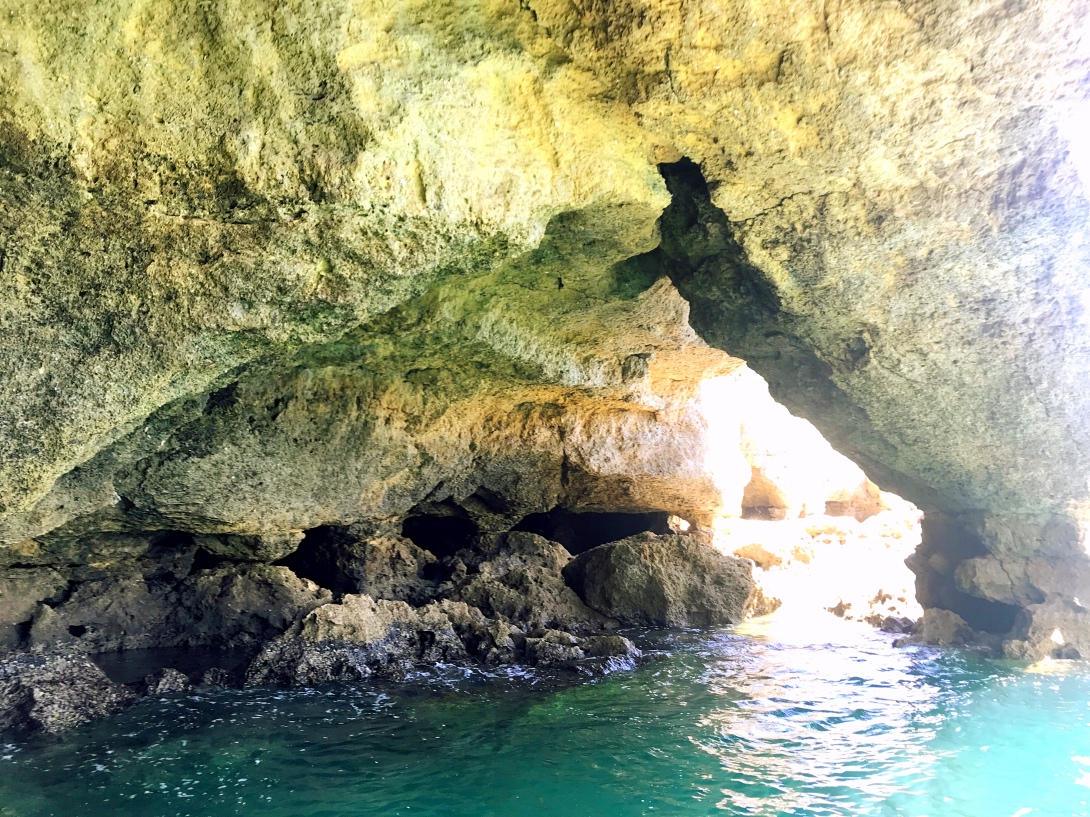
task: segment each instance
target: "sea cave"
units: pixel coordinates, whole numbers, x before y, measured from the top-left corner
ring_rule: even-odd
[[[486,0],[272,3],[255,0],[0,0],[0,817],[280,815],[669,815],[1021,817],[1090,814],[1090,249],[1090,3],[1049,0],[771,0]]]

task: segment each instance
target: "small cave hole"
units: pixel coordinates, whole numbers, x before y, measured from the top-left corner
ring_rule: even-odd
[[[961,616],[973,629],[997,635],[1006,635],[1012,631],[1022,610],[1017,606],[976,597],[958,591],[949,609]]]
[[[336,594],[355,593],[359,591],[359,581],[347,570],[352,558],[350,544],[355,541],[343,528],[332,526],[321,526],[307,531],[302,541],[296,550],[276,564],[288,567],[299,577],[310,580]]]
[[[474,539],[480,532],[479,526],[469,518],[456,516],[414,515],[405,519],[402,529],[402,535],[439,558],[451,556],[461,549],[470,547]]]
[[[71,636],[78,638],[83,637],[86,633],[88,628],[84,625],[71,625],[66,628]]]
[[[671,532],[668,523],[669,514],[664,512],[629,513],[619,512],[577,512],[561,508],[555,508],[549,512],[531,514],[523,518],[513,530],[534,533],[561,544],[573,555],[577,555],[599,545],[619,540],[644,532],[666,534]]]
[[[194,554],[191,566],[191,573],[195,573],[199,571],[215,569],[229,561],[225,558],[215,554],[203,548],[197,548]]]

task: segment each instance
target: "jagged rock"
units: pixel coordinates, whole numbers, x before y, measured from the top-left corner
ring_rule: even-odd
[[[937,608],[926,609],[923,616],[916,625],[915,631],[909,640],[896,643],[917,643],[940,646],[968,646],[976,641],[977,633],[958,615],[950,611]]]
[[[192,684],[185,674],[175,669],[168,667],[156,673],[148,675],[145,679],[146,694],[157,696],[187,692],[192,689]]]
[[[530,660],[541,666],[571,666],[584,659],[586,655],[580,645],[579,639],[567,632],[547,629],[538,637],[527,637],[525,644],[526,654]]]
[[[0,729],[23,732],[41,730],[50,733],[60,733],[77,727],[94,719],[117,713],[136,698],[132,692],[108,679],[99,668],[82,654],[56,651],[44,653],[19,653],[0,660]]]
[[[634,661],[642,657],[642,653],[628,638],[614,634],[588,636],[580,639],[580,646],[587,655],[606,658],[616,658],[630,661]]]
[[[564,570],[564,576],[587,605],[610,617],[630,625],[694,627],[734,624],[743,620],[753,599],[752,562],[725,555],[689,536],[663,536],[647,533],[594,548],[574,558]]]
[[[53,597],[68,585],[67,579],[57,571],[47,568],[8,569],[0,570],[0,654],[18,647],[24,637],[23,628],[30,623],[40,603]]]
[[[754,588],[753,594],[746,611],[746,618],[752,618],[771,614],[777,610],[782,606],[782,599],[769,592],[758,583]]]
[[[185,606],[177,611],[178,620],[172,626],[172,638],[178,643],[193,645],[240,646],[260,644],[281,633],[312,610],[332,600],[331,593],[308,580],[298,578],[290,569],[281,566],[263,565],[230,565],[211,570],[198,572],[178,590]]]
[[[589,608],[565,582],[562,572],[572,557],[563,546],[532,533],[512,532],[503,536],[499,555],[478,565],[477,572],[454,589],[450,598],[480,609],[487,617],[498,618],[536,628],[599,629],[609,623],[608,618]]]
[[[54,608],[46,604],[39,605],[30,630],[29,642],[35,646],[62,645],[88,653],[170,646],[209,646],[226,647],[256,645],[274,637],[315,607],[332,600],[330,592],[297,577],[286,567],[254,564],[225,565],[196,573],[176,586],[148,581],[143,574],[132,572],[83,583],[63,603]]]
[[[1090,639],[1086,635],[1090,628],[1090,611],[1077,601],[1053,599],[1046,602],[1027,606],[1020,615],[1009,640],[1003,643],[1003,654],[1009,658],[1034,661],[1046,658],[1076,659],[1090,657]]]
[[[218,667],[211,667],[202,674],[199,684],[203,688],[217,688],[231,686],[233,685],[233,675],[228,670]]]
[[[465,657],[465,648],[443,606],[435,604],[416,610],[404,602],[374,599],[365,595],[347,595],[340,604],[326,604],[314,610],[289,632],[264,648],[247,671],[246,685],[277,685],[297,686],[366,678],[377,672],[394,675],[415,660],[452,660]]]
[[[178,600],[171,597],[167,589],[149,584],[141,573],[132,571],[80,584],[66,601],[54,608],[44,603],[39,607],[30,630],[29,642],[33,646],[49,647],[59,645],[85,652],[101,652],[162,646],[169,642],[176,629],[172,624],[178,613]]]
[[[955,579],[959,590],[984,599],[1029,608],[1049,600],[1073,601],[1081,606],[1080,596],[1090,594],[1090,565],[1082,565],[1076,562],[1041,558],[1021,558],[1004,555],[973,558],[960,562],[955,571]]]
[[[314,578],[334,592],[369,595],[378,599],[400,600],[414,604],[423,604],[435,595],[436,583],[425,574],[436,562],[436,557],[405,537],[393,533],[376,531],[370,524],[316,529],[309,533],[306,546],[287,562],[299,574]]]
[[[917,623],[909,617],[886,616],[876,620],[871,620],[868,622],[877,627],[884,632],[899,634],[911,634],[916,631]]]
[[[248,534],[202,535],[195,537],[196,544],[215,555],[239,561],[275,562],[288,556],[295,551],[305,536],[302,530],[259,534]]]

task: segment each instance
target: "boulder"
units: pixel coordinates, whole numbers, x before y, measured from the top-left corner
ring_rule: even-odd
[[[178,591],[181,603],[170,626],[170,642],[183,645],[209,645],[223,647],[253,646],[279,635],[313,609],[332,601],[332,594],[309,580],[298,578],[288,567],[258,564],[226,565],[194,574]]]
[[[486,615],[534,628],[549,628],[597,630],[609,623],[608,619],[586,605],[565,582],[562,571],[571,560],[571,555],[563,546],[532,533],[513,532],[505,535],[496,556],[479,564],[476,573],[468,577],[453,590],[450,598],[478,608]]]
[[[23,639],[25,626],[32,620],[40,602],[50,599],[67,587],[68,581],[58,571],[48,568],[9,568],[0,571],[0,653],[16,648]]]
[[[688,536],[662,536],[646,533],[594,548],[574,558],[564,569],[564,577],[586,604],[601,613],[629,625],[646,626],[700,627],[736,624],[746,616],[754,597],[755,588],[751,562],[723,554],[706,544]]]
[[[939,608],[931,608],[926,610],[916,626],[915,633],[911,638],[897,643],[916,643],[940,646],[967,646],[973,644],[976,639],[976,633],[957,613]]]
[[[148,695],[157,696],[188,692],[193,688],[188,676],[178,670],[167,667],[157,672],[149,675],[145,679],[145,687]]]
[[[30,629],[29,642],[31,646],[49,648],[56,646],[91,653],[165,646],[177,629],[178,601],[170,596],[168,588],[149,583],[139,571],[131,569],[79,584],[68,599],[55,607],[45,604],[39,605]]]
[[[447,661],[466,657],[465,647],[443,605],[435,604],[416,610],[401,601],[376,600],[366,595],[346,595],[340,604],[326,604],[314,610],[289,632],[267,645],[255,659],[247,672],[246,685],[265,685],[306,686],[334,681],[359,680],[376,674],[397,675],[416,660]]]
[[[85,656],[71,651],[55,651],[44,653],[17,653],[0,661],[0,731],[28,732],[39,730],[54,734],[68,731],[92,720],[119,712],[136,699],[131,691],[109,680],[102,671]]]
[[[157,583],[134,569],[80,584],[68,599],[55,607],[39,604],[30,630],[29,643],[37,648],[61,645],[87,653],[174,646],[202,646],[231,647],[254,646],[280,634],[310,610],[333,599],[330,592],[294,575],[287,567],[248,563],[230,564],[196,572],[177,585]]]
[[[357,525],[322,527],[308,533],[304,544],[286,563],[300,575],[314,579],[335,592],[369,595],[377,599],[393,599],[421,605],[435,594],[435,583],[425,574],[436,563],[436,557],[405,537],[388,531],[376,531],[372,525]]]
[[[1003,654],[1009,658],[1034,661],[1046,658],[1071,659],[1090,658],[1090,638],[1086,635],[1090,630],[1090,611],[1075,600],[1065,600],[1053,599],[1040,604],[1030,605],[1022,611],[1012,633],[1012,637],[1003,643]]]

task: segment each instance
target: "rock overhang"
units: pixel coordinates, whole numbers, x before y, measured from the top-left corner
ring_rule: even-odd
[[[251,535],[356,519],[364,507],[386,516],[493,482],[514,508],[546,510],[576,473],[557,436],[534,431],[586,410],[565,440],[591,440],[669,412],[662,392],[724,363],[687,330],[687,305],[651,285],[665,272],[690,304],[700,338],[750,362],[789,407],[810,419],[882,484],[949,518],[968,557],[1084,559],[1068,532],[1086,514],[1088,461],[1087,200],[1064,124],[1083,99],[1086,10],[1041,3],[792,8],[632,2],[577,12],[552,2],[336,8],[264,9],[246,2],[190,13],[165,2],[104,7],[99,32],[75,3],[36,17],[9,15],[0,56],[3,153],[4,400],[0,412],[0,524],[6,544],[146,526]],[[509,443],[552,450],[546,489],[514,477],[537,467],[495,452]],[[647,505],[622,472],[598,504]],[[492,453],[470,453],[463,427],[487,427]],[[329,449],[294,469],[277,468],[311,443]],[[936,570],[957,591],[974,590],[949,563]],[[396,408],[369,426],[362,416],[371,403]],[[429,446],[409,442],[414,424],[432,434]],[[378,453],[372,462],[341,455],[346,450]]]

